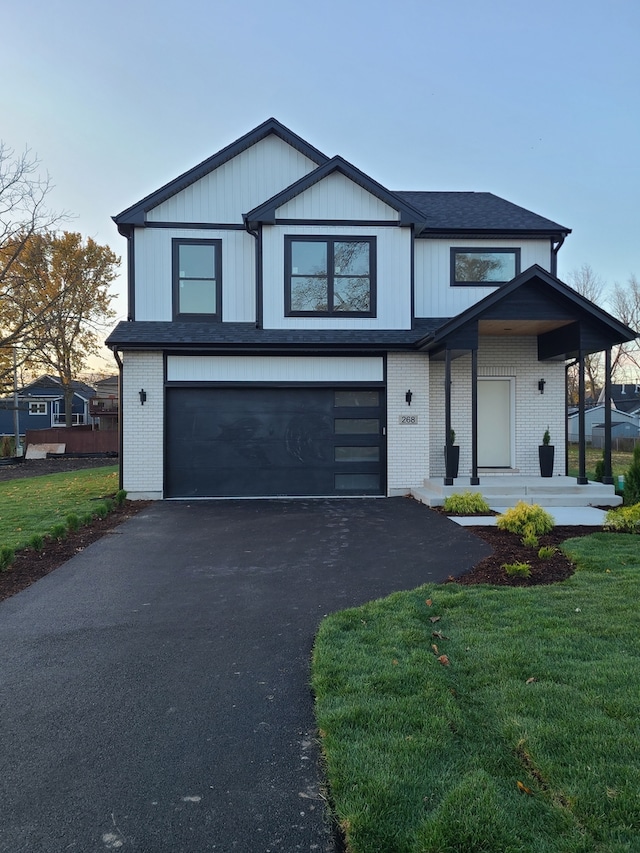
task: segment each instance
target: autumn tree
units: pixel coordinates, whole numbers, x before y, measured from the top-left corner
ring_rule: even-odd
[[[595,273],[589,264],[583,263],[580,267],[570,272],[567,277],[567,283],[578,293],[595,304],[601,304],[603,293],[605,289],[605,283],[601,277]],[[586,355],[584,362],[586,391],[594,403],[596,402],[603,384],[603,358],[601,352]],[[569,394],[572,402],[577,403],[578,389],[577,365],[569,371]]]
[[[19,156],[0,141],[0,386],[11,379],[13,368],[12,347],[17,346],[21,363],[27,358],[32,348],[34,330],[49,306],[45,303],[35,304],[26,297],[33,283],[26,268],[21,263],[24,251],[32,237],[54,226],[65,216],[52,213],[45,204],[50,188],[50,179],[39,174],[40,163],[27,149]]]
[[[640,282],[635,274],[631,274],[625,286],[615,283],[611,300],[612,311],[617,318],[632,329],[640,331]],[[633,341],[622,344],[617,347],[612,363],[612,372],[621,378],[631,370],[635,375],[631,377],[636,382],[640,365],[640,338],[636,337]]]
[[[108,290],[116,275],[120,260],[110,247],[100,245],[91,238],[84,240],[81,234],[66,231],[59,234],[49,232],[33,235],[24,247],[19,266],[31,280],[29,298],[42,320],[33,327],[34,351],[29,364],[34,368],[44,368],[59,376],[64,391],[66,427],[72,425],[73,379],[81,373],[89,356],[98,351],[101,335],[106,325],[116,314],[109,306],[113,297]]]

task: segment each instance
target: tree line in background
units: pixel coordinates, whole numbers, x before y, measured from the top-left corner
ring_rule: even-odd
[[[603,308],[633,330],[640,330],[640,281],[635,274],[631,274],[625,284],[616,283],[609,290],[604,280],[586,263],[567,275],[567,283],[577,292],[597,305]],[[640,338],[636,337],[633,341],[613,347],[611,365],[612,380],[615,383],[638,383],[640,375]],[[589,355],[585,358],[585,394],[595,404],[604,386],[604,353],[600,352]],[[570,404],[577,405],[578,399],[578,375],[577,366],[572,366],[568,373],[568,395]]]
[[[49,178],[39,175],[39,162],[27,150],[19,156],[0,142],[0,393],[5,393],[14,385],[14,358],[17,366],[30,372],[45,370],[59,377],[64,390],[67,425],[71,424],[73,390],[72,382],[84,369],[88,357],[97,352],[107,323],[116,315],[109,305],[113,297],[109,289],[117,274],[120,259],[111,249],[75,232],[60,230],[60,224],[69,217],[65,214],[57,214],[48,208],[47,199],[51,186]]]

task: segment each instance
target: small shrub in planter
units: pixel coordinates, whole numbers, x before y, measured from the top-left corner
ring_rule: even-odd
[[[509,577],[523,577],[527,578],[531,576],[531,569],[529,564],[525,562],[516,562],[508,564],[503,564],[502,567]]]
[[[487,514],[491,512],[490,508],[484,499],[481,493],[477,492],[465,491],[464,493],[454,494],[447,497],[444,501],[444,510],[448,512],[459,514],[474,514],[483,513]]]
[[[640,502],[634,505],[615,508],[608,511],[602,528],[607,531],[637,534],[640,534]]]
[[[8,546],[2,546],[0,549],[0,572],[4,572],[8,570],[15,558],[15,554],[14,549]]]
[[[496,519],[496,523],[499,529],[506,530],[522,537],[530,535],[541,536],[551,531],[554,526],[554,518],[540,506],[535,504],[530,504],[520,501],[515,506],[508,509]]]

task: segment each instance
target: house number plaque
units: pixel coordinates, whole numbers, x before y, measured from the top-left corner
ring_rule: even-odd
[[[399,421],[398,421],[400,425],[414,425],[418,424],[418,415],[399,415]]]

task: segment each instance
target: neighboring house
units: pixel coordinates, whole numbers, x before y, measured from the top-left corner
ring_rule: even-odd
[[[612,383],[610,398],[618,410],[634,415],[640,416],[640,383],[634,383],[618,384]],[[605,397],[604,388],[600,395],[598,402],[603,404]]]
[[[95,395],[89,399],[89,412],[96,422],[100,430],[117,430],[119,418],[119,378],[117,374],[95,382]]]
[[[612,423],[611,434],[612,439],[630,439],[634,441],[640,436],[640,430],[636,419],[635,423],[631,421],[618,422]],[[606,426],[602,423],[592,425],[592,437],[591,439],[592,447],[599,448],[604,448],[605,428]],[[624,449],[630,449],[626,446]],[[622,449],[618,446],[617,449]]]
[[[18,390],[19,431],[22,435],[28,430],[46,429],[65,426],[65,403],[63,386],[58,378],[45,374]],[[89,425],[93,422],[89,412],[89,399],[96,393],[92,387],[80,381],[73,381],[74,394],[72,408],[72,426]],[[14,434],[14,400],[12,396],[0,400],[0,434]]]
[[[620,435],[632,435],[634,429],[638,424],[638,417],[618,410],[614,406],[611,410],[612,430],[612,435],[617,435],[620,430],[619,425],[628,424],[630,428],[630,432],[621,431]],[[588,441],[592,439],[592,430],[594,426],[603,424],[605,406],[601,404],[589,409],[585,409],[585,436]],[[572,442],[577,442],[579,438],[579,416],[578,412],[573,412],[568,415],[567,421],[568,423],[568,439]]]
[[[487,472],[538,475],[538,446],[548,425],[556,447],[556,473],[565,468],[565,361],[632,339],[636,334],[556,278],[557,252],[571,230],[487,192],[392,192],[340,157],[329,158],[272,118],[232,144],[113,218],[128,242],[129,319],[116,327],[107,340],[122,368],[122,484],[132,498],[259,496],[404,495],[430,478],[445,478],[443,446],[452,426],[460,446],[460,480],[475,486]]]

